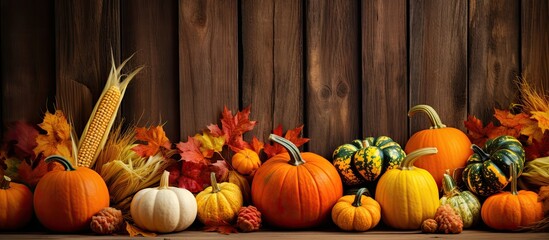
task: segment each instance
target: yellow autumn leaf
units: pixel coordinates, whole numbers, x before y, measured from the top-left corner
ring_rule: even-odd
[[[68,158],[72,160],[71,156],[72,142],[71,144],[70,134],[71,128],[66,118],[61,110],[57,110],[54,114],[47,112],[45,114],[43,122],[38,126],[48,133],[44,134],[39,134],[36,138],[37,145],[34,149],[34,151],[37,156],[41,153],[45,156],[57,155],[61,155]]]
[[[544,135],[542,130],[534,120],[532,120],[530,124],[528,124],[524,125],[520,132],[521,136],[522,135],[528,136],[528,142],[531,143],[532,143],[532,139],[536,139],[537,141],[541,141]]]
[[[538,122],[538,126],[544,134],[546,130],[549,130],[549,110],[544,112],[540,111],[533,111],[531,112],[532,116],[532,119],[536,119]]]
[[[206,158],[210,158],[212,157],[214,152],[216,152],[220,153],[225,143],[225,137],[223,136],[215,137],[208,132],[204,131],[202,135],[201,134],[197,134],[193,137],[201,143],[200,150]]]

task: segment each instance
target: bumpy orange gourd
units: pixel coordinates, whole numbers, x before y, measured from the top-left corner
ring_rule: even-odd
[[[262,214],[264,221],[273,226],[296,229],[316,226],[329,219],[332,207],[343,194],[342,182],[337,171],[330,161],[316,154],[308,152],[300,153],[299,149],[292,143],[284,138],[271,134],[269,139],[282,145],[288,152],[276,155],[265,162],[256,172],[252,184],[252,201]]]
[[[43,226],[51,230],[62,232],[74,232],[84,230],[89,228],[93,215],[109,205],[109,194],[108,189],[104,181],[98,173],[86,167],[73,167],[70,162],[61,156],[54,155],[47,158],[45,162],[56,161],[60,163],[64,166],[65,170],[53,170],[44,175],[37,184],[34,194],[34,203],[36,215]]]
[[[341,229],[347,231],[366,231],[375,227],[379,222],[381,218],[381,211],[379,203],[370,197],[369,191],[365,188],[360,188],[355,195],[346,195],[339,199],[332,209],[332,221]]]
[[[254,172],[260,167],[261,163],[258,154],[254,151],[246,148],[239,151],[233,156],[231,160],[233,168],[239,173],[244,175],[248,175],[253,173]]]
[[[423,169],[412,166],[415,160],[426,155],[438,153],[436,148],[423,148],[410,153],[401,163],[399,167],[388,171],[381,177],[376,188],[375,200],[381,205],[383,222],[389,226],[398,229],[403,229],[412,230],[419,229],[423,221],[427,219],[433,218],[440,204],[438,190],[435,182],[431,174]]]
[[[4,175],[0,180],[0,230],[14,230],[25,226],[30,222],[33,212],[33,200],[32,194],[28,187],[22,184],[11,182],[10,178]]]
[[[511,192],[501,192],[487,198],[482,207],[481,212],[481,216],[485,224],[491,228],[498,230],[508,230],[510,231],[519,229],[521,227],[525,227],[543,219],[542,203],[537,201],[539,196],[534,192],[525,190],[517,191],[517,169],[513,162],[510,169],[512,178],[511,185]]]
[[[446,169],[452,171],[458,168],[466,167],[468,157],[472,154],[471,143],[469,139],[464,132],[456,128],[448,127],[441,122],[440,118],[436,112],[431,106],[425,105],[418,105],[411,108],[408,114],[410,117],[419,112],[423,112],[427,114],[431,122],[432,126],[428,129],[422,130],[417,132],[410,137],[405,147],[406,155],[420,148],[435,147],[439,150],[436,155],[421,157],[423,158],[415,162],[415,166],[426,170],[431,173],[435,180],[439,189],[441,188],[442,180]]]

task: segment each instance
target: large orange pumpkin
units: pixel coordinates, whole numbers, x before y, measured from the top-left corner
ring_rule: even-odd
[[[511,173],[511,192],[501,192],[487,198],[482,207],[481,212],[481,216],[485,224],[493,229],[510,231],[519,229],[521,227],[525,227],[543,219],[542,203],[538,201],[538,195],[534,192],[525,190],[517,191],[517,168],[513,162],[510,169]]]
[[[45,162],[56,161],[60,163],[64,166],[65,170],[58,170],[50,171],[41,178],[36,187],[34,194],[34,201],[35,211],[38,218],[42,225],[51,230],[62,232],[74,232],[84,230],[89,228],[92,216],[104,208],[109,206],[109,194],[108,189],[104,181],[98,173],[86,167],[73,167],[70,162],[61,156],[56,155],[47,158]]]
[[[316,154],[308,152],[300,153],[299,149],[292,143],[284,138],[271,134],[269,139],[282,145],[288,152],[277,155],[266,161],[256,172],[252,184],[252,202],[260,211],[265,222],[276,227],[296,229],[317,226],[330,218],[331,209],[343,193],[342,182],[337,171],[330,161]]]
[[[28,187],[22,184],[11,182],[10,178],[4,175],[0,180],[0,230],[14,230],[26,226],[30,221],[33,214],[33,209],[32,194]]]
[[[418,105],[411,108],[408,114],[410,117],[419,112],[427,113],[432,125],[429,129],[422,130],[417,132],[410,137],[405,147],[406,155],[414,151],[422,148],[431,147],[436,147],[438,151],[437,155],[425,156],[416,162],[414,166],[427,170],[433,177],[440,190],[444,173],[448,169],[452,171],[458,168],[466,167],[468,157],[472,154],[471,146],[471,142],[465,133],[456,128],[448,127],[441,122],[440,118],[436,112],[431,106],[425,105]]]

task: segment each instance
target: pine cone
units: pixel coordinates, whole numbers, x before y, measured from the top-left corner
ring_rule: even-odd
[[[438,227],[438,223],[433,219],[428,219],[424,220],[421,226],[421,231],[425,233],[434,233],[437,231]]]
[[[241,207],[238,212],[237,225],[238,228],[243,232],[248,232],[255,231],[259,229],[261,225],[261,214],[257,209],[256,207],[249,205],[251,206],[245,207]]]
[[[438,224],[438,232],[443,233],[455,233],[453,234],[461,233],[463,229],[463,223],[460,215],[455,212],[449,204],[439,206],[435,215],[435,220]]]
[[[104,235],[112,234],[118,231],[123,228],[124,220],[121,211],[114,208],[108,207],[103,209],[93,216],[91,221],[90,226],[93,232]]]

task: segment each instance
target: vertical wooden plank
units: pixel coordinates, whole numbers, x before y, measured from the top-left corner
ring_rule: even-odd
[[[522,26],[521,38],[522,48],[522,71],[524,78],[538,88],[543,88],[546,94],[549,94],[549,1],[545,0],[522,0],[522,7],[521,20]]]
[[[407,126],[408,121],[407,112],[408,104],[407,73],[406,25],[407,21],[406,10],[406,0],[390,1],[378,0],[374,1],[362,1],[362,102],[363,136],[389,136],[399,143],[404,146],[408,137]]]
[[[359,52],[359,6],[357,1],[347,1],[311,0],[307,2],[307,31],[306,35],[307,47],[307,89],[306,109],[308,137],[311,137],[308,149],[330,159],[333,151],[337,146],[359,137],[361,133],[360,120],[361,110],[359,93],[360,89],[359,79],[360,75]]]
[[[505,110],[511,102],[517,102],[518,90],[515,83],[519,74],[519,38],[520,16],[519,3],[515,0],[491,0],[487,1],[471,0],[469,8],[469,32],[468,36],[469,50],[469,61],[468,65],[469,79],[469,114],[475,115],[485,123],[493,119],[494,107]]]
[[[180,85],[179,89],[180,99],[180,119],[181,137],[185,139],[203,129],[209,124],[218,122],[224,105],[233,111],[233,115],[238,109],[239,94],[238,75],[238,10],[237,1],[191,0],[181,0],[179,4],[179,51]]]
[[[409,4],[410,14],[410,33],[409,68],[410,106],[425,104],[431,105],[439,114],[445,125],[465,130],[463,123],[467,116],[467,1],[412,0]],[[428,118],[423,115],[417,115],[411,122],[411,134],[429,126]]]
[[[123,102],[122,115],[129,121],[135,122],[139,126],[144,126],[162,124],[169,139],[175,141],[179,140],[179,96],[178,49],[177,41],[178,37],[178,3],[173,1],[158,1],[136,0],[128,1],[121,1],[122,8],[121,18],[122,30],[121,28],[122,56],[125,58],[135,53],[134,57],[131,61],[128,71],[139,65],[146,65],[145,69],[137,75],[129,87]]]
[[[28,0],[16,1],[7,1],[1,0],[1,8],[1,85],[1,119],[0,134],[7,123],[18,120],[22,120],[36,124],[41,122],[42,114],[53,106],[54,102],[55,86],[54,74],[55,68],[54,61],[54,1],[32,1]]]
[[[242,60],[242,97],[244,107],[253,104],[251,118],[259,122],[252,134],[264,140],[268,138],[269,133],[280,124],[286,129],[293,128],[303,123],[303,75],[302,42],[302,1],[280,0],[260,1],[244,0],[241,7],[242,21]]]
[[[68,96],[72,99],[64,109],[72,117],[76,131],[80,135],[87,121],[95,103],[102,91],[112,65],[111,56],[111,48],[114,54],[115,61],[118,61],[120,49],[119,44],[119,0],[80,1],[56,0],[55,5],[56,40],[57,98]]]

